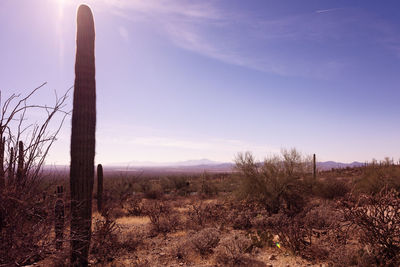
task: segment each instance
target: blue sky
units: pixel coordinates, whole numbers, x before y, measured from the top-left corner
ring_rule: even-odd
[[[97,131],[96,161],[104,163],[135,161],[167,162],[205,158],[220,161],[231,161],[238,151],[252,151],[259,160],[284,148],[295,147],[306,154],[316,153],[320,160],[333,160],[345,162],[381,159],[386,156],[400,159],[399,119],[400,79],[400,22],[398,1],[273,1],[205,0],[199,1],[167,0],[87,0],[94,13],[96,28]],[[48,103],[54,100],[54,90],[61,94],[73,85],[74,77],[76,10],[79,2],[68,0],[1,0],[0,5],[0,31],[1,37],[0,88],[4,96],[16,92],[25,93],[45,81],[47,85],[33,101]],[[69,162],[70,121],[67,120],[49,156],[48,163],[64,164]],[[40,115],[32,113],[33,120]]]

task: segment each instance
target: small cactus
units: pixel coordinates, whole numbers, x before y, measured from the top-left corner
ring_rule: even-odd
[[[10,152],[8,167],[8,184],[12,184],[14,179],[14,151],[13,147],[11,147]]]
[[[55,239],[56,249],[59,250],[62,248],[64,231],[64,213],[65,207],[63,199],[63,186],[57,186],[57,198],[54,209],[55,215]]]
[[[19,141],[18,156],[18,164],[17,168],[16,179],[18,186],[20,186],[23,184],[24,174],[24,146],[22,141]]]
[[[5,186],[5,177],[4,162],[5,142],[5,138],[1,138],[1,135],[0,138],[0,192]]]
[[[313,179],[315,182],[317,178],[316,175],[317,177],[316,170],[316,154],[313,154]]]
[[[97,169],[97,202],[98,212],[100,213],[102,212],[103,204],[103,168],[101,164],[98,164]]]

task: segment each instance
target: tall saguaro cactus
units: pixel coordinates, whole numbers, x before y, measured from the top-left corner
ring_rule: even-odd
[[[103,168],[101,164],[98,164],[97,169],[97,202],[98,212],[102,213],[103,203]]]
[[[92,196],[94,177],[95,139],[96,117],[96,93],[95,70],[95,33],[93,16],[90,8],[85,5],[80,5],[77,12],[77,27],[76,50],[75,76],[72,121],[71,146],[70,183],[71,197],[71,266],[88,266],[88,257],[91,235]]]

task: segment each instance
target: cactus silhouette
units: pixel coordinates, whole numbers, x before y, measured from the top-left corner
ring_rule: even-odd
[[[0,138],[0,192],[5,186],[5,177],[4,162],[5,142],[5,138]]]
[[[64,227],[64,215],[65,207],[63,199],[63,186],[57,186],[57,198],[54,209],[55,217],[55,239],[56,249],[59,250],[62,248],[63,239]]]
[[[97,169],[97,202],[98,212],[102,213],[103,203],[103,168],[101,164],[98,164]]]
[[[19,141],[18,156],[18,163],[17,170],[16,179],[18,186],[22,186],[24,177],[24,146],[22,141]]]
[[[316,156],[317,155],[313,154],[313,176],[314,182],[316,179]]]
[[[96,118],[96,94],[95,71],[95,58],[94,47],[95,35],[93,15],[90,8],[85,5],[80,5],[77,12],[77,28],[76,49],[75,78],[73,104],[71,138],[71,153],[70,176],[71,204],[71,266],[88,266],[88,257],[91,235],[92,196],[94,177],[95,138]]]
[[[13,147],[11,147],[10,152],[8,167],[8,184],[12,184],[14,179],[14,151]]]

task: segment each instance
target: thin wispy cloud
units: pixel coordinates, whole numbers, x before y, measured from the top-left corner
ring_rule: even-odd
[[[355,9],[350,10],[341,8],[322,9],[317,11],[273,19],[265,18],[254,18],[248,14],[236,14],[228,9],[219,8],[216,2],[202,1],[197,3],[176,0],[170,1],[150,1],[104,0],[106,4],[112,6],[120,16],[134,20],[141,19],[148,23],[154,24],[154,28],[167,37],[172,43],[181,48],[229,64],[285,76],[298,76],[320,78],[334,77],[343,72],[348,62],[347,57],[337,58],[331,57],[327,47],[324,54],[324,42],[341,42],[347,39],[351,40],[360,36],[351,36],[355,33],[346,31],[350,27],[363,27],[369,17]],[[320,56],[311,62],[306,54],[299,54],[297,50],[289,48],[298,42],[301,50],[303,45],[312,46],[318,45],[321,52]],[[288,46],[283,55],[279,49],[283,44]],[[318,14],[327,14],[322,17]]]
[[[335,11],[342,9],[343,8],[333,8],[329,9],[317,10],[316,13],[323,13]]]

